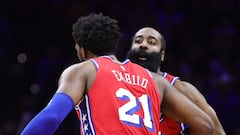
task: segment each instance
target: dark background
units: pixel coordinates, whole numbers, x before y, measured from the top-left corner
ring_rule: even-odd
[[[28,120],[45,106],[56,89],[58,78],[63,70],[68,66],[78,62],[71,33],[71,25],[76,21],[79,16],[88,14],[92,12],[102,13],[118,20],[123,35],[117,52],[119,59],[123,60],[129,47],[132,36],[138,29],[147,26],[151,26],[159,30],[165,38],[167,45],[166,61],[164,63],[163,70],[180,77],[184,80],[189,81],[199,88],[201,92],[206,98],[209,104],[214,108],[228,135],[240,135],[240,93],[239,89],[240,71],[239,43],[240,21],[240,0],[188,0],[182,1],[178,0],[100,0],[20,0],[1,0],[0,5],[0,65],[1,92],[0,103],[1,107],[0,122],[0,135],[10,135],[19,134],[19,132]]]

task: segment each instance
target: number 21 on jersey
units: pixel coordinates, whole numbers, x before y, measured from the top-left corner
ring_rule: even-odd
[[[133,125],[138,127],[142,127],[144,123],[145,128],[146,126],[150,131],[154,131],[154,127],[152,122],[153,120],[151,109],[151,101],[148,95],[146,94],[141,95],[140,97],[136,97],[129,91],[123,88],[119,88],[116,92],[116,96],[122,101],[129,100],[128,102],[121,106],[118,110],[119,117],[122,122],[128,124]],[[141,105],[142,106],[144,114],[143,118],[142,118],[137,114],[135,113],[141,109]]]

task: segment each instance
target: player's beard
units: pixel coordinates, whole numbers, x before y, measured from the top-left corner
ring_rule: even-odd
[[[127,58],[131,60],[132,62],[142,66],[153,72],[157,72],[159,67],[160,67],[161,61],[160,52],[156,52],[148,53],[144,50],[142,49],[138,50],[130,50],[127,54]],[[143,57],[147,60],[141,60],[140,57]]]

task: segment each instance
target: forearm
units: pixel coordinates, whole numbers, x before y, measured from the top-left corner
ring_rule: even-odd
[[[178,121],[188,124],[190,128],[190,133],[193,135],[211,135],[213,132],[213,122],[209,116],[205,113],[198,107],[187,98],[180,93],[179,93],[177,97],[179,98],[174,97],[171,95],[172,96],[168,98],[172,100],[163,100],[164,103],[166,103],[162,105],[162,111],[166,116],[175,120]],[[165,94],[165,96],[169,96],[170,95]],[[180,102],[185,104],[179,104]],[[179,92],[176,92],[175,90],[175,94]]]
[[[207,112],[206,112],[211,118],[214,124],[214,133],[211,135],[226,135],[226,134],[220,122],[214,109],[210,106],[207,108],[209,108]]]
[[[67,115],[74,107],[74,105],[72,99],[67,95],[63,93],[56,93],[53,97],[49,104],[39,113],[29,122],[22,132],[21,135],[40,135],[53,134],[55,130],[56,130],[63,120]]]
[[[226,134],[216,114],[216,113],[212,107],[210,106],[209,105],[204,97],[196,87],[189,83],[184,81],[179,81],[173,85],[178,88],[178,90],[186,96],[195,104],[209,116],[213,122],[214,126],[214,133],[211,135],[224,135]]]
[[[193,122],[189,128],[189,130],[188,135],[212,135],[213,131],[213,125],[210,125],[204,121],[200,120],[202,119],[197,118],[197,119],[193,121],[198,121],[198,123],[193,124]]]

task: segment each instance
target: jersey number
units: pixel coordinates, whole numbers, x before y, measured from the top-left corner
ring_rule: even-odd
[[[154,127],[152,122],[153,120],[152,114],[151,111],[151,102],[149,97],[147,96],[149,95],[144,94],[141,96],[137,98],[129,91],[125,89],[121,88],[116,91],[116,95],[121,101],[128,100],[130,101],[121,106],[118,110],[120,120],[125,123],[128,124],[134,125],[138,127],[141,127],[143,121],[145,128],[146,126],[149,130],[154,131]],[[137,111],[141,109],[141,105],[142,106],[144,115],[143,118],[144,116],[143,120],[137,113],[136,115]]]

